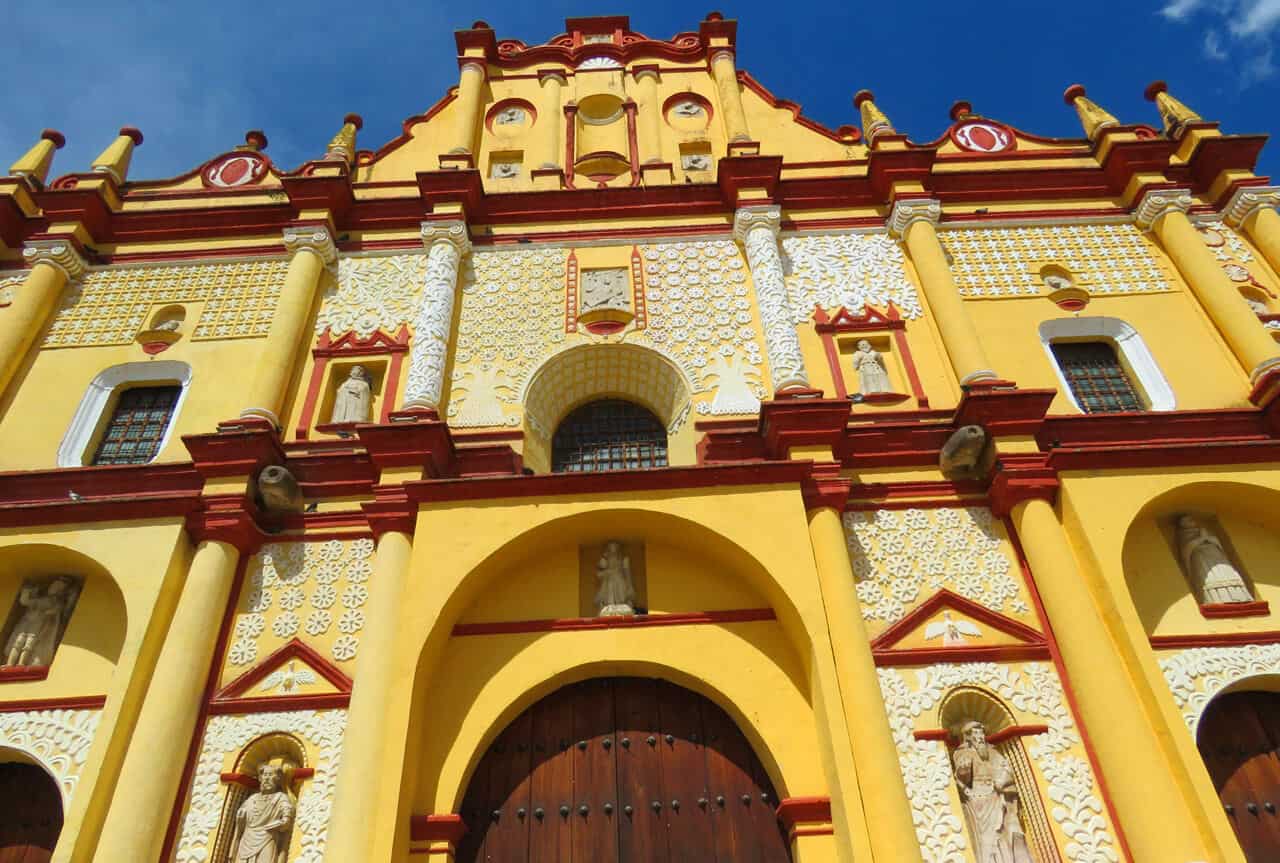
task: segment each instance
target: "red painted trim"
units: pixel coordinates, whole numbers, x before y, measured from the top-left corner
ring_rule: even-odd
[[[315,359],[302,410],[295,432],[295,438],[304,439],[308,437],[320,398],[323,379],[327,366],[332,359],[340,357],[387,356],[392,357],[382,389],[382,405],[380,422],[388,422],[390,413],[398,395],[399,380],[404,354],[408,352],[410,335],[407,324],[402,321],[396,334],[392,336],[379,329],[365,339],[360,339],[353,330],[334,338],[328,327],[321,334],[311,353]],[[326,431],[319,426],[315,426],[318,431]]]
[[[993,745],[1015,737],[1043,734],[1049,732],[1049,726],[1044,724],[1017,724],[1005,728],[987,737],[987,741]],[[930,740],[947,742],[950,747],[953,741],[948,729],[928,729],[913,732],[914,739],[922,741]]]
[[[828,796],[787,797],[781,801],[776,808],[776,817],[788,831],[803,823],[828,823],[832,821],[831,801]]]
[[[981,622],[997,631],[1014,638],[1027,645],[1046,647],[1046,640],[1042,633],[1018,621],[996,612],[989,608],[944,588],[938,591],[874,639],[871,644],[873,651],[893,651],[897,643],[935,615],[945,610],[952,610]],[[945,653],[954,653],[970,650],[963,647],[940,648]]]
[[[1268,616],[1270,612],[1268,602],[1260,600],[1246,603],[1207,604],[1199,606],[1201,615],[1208,619],[1235,618],[1261,616]]]
[[[0,668],[0,684],[14,682],[47,680],[50,670],[50,666],[16,666]]]
[[[563,111],[566,125],[565,136],[564,186],[567,191],[575,189],[574,179],[575,175],[576,151],[576,119],[577,107],[575,103],[570,102],[564,106]]]
[[[0,713],[9,713],[44,710],[98,710],[104,707],[107,699],[107,695],[94,695],[90,696],[76,696],[36,699],[26,699],[0,702]]]
[[[1047,645],[1027,644],[972,646],[888,650],[872,651],[876,667],[922,666],[942,663],[1003,662],[1045,660],[1052,657]]]
[[[1107,779],[1100,767],[1100,763],[1087,725],[1083,722],[1073,684],[1061,656],[1053,626],[1045,610],[1031,569],[1015,526],[1007,514],[1002,519],[1034,608],[1046,638],[1052,662],[1058,675],[1073,720],[1080,732],[1082,742],[1093,774],[1098,784],[1101,796],[1114,832],[1125,860],[1134,863],[1134,858],[1115,808]]]
[[[227,701],[219,701],[209,704],[206,711],[207,715],[239,715],[292,710],[343,709],[349,705],[351,696],[349,692],[338,692],[291,696],[256,697]]]
[[[410,841],[443,841],[455,845],[469,831],[461,815],[455,814],[445,814],[443,815],[415,815],[410,817]]]
[[[1212,633],[1181,635],[1150,636],[1149,641],[1153,649],[1183,649],[1201,647],[1217,647],[1280,643],[1280,631],[1258,631],[1252,632]]]
[[[819,305],[815,306],[813,317],[815,328],[823,343],[838,397],[850,398],[835,336],[842,333],[869,332],[890,332],[896,350],[901,358],[911,391],[919,407],[927,409],[929,404],[921,384],[916,366],[905,333],[905,322],[891,300],[883,313],[869,305],[864,305],[862,313],[856,316],[841,305],[831,316]],[[905,400],[908,396],[899,394],[874,394],[861,400],[873,404],[887,396],[892,396],[894,400]]]
[[[789,838],[792,842],[797,838],[834,835],[834,827],[818,827],[814,828],[797,828],[789,831]]]
[[[640,164],[640,157],[637,136],[637,104],[629,98],[624,104],[624,111],[626,116],[628,145],[629,150],[630,186],[639,186],[641,177]]]
[[[564,326],[566,334],[576,332],[578,320],[578,294],[580,273],[575,249],[570,249],[565,266],[566,291],[564,319]]]
[[[504,622],[461,624],[455,625],[451,634],[456,637],[527,633],[617,629],[738,623],[776,620],[776,613],[770,608],[736,610],[638,615],[631,617],[609,617],[546,619]]]
[[[295,637],[266,657],[258,664],[229,683],[215,695],[215,701],[226,701],[240,697],[265,678],[273,670],[292,660],[301,660],[310,666],[341,693],[350,693],[352,682],[348,676],[313,648]]]
[[[236,609],[245,578],[249,556],[242,552],[239,559],[211,661],[201,702],[201,707],[188,748],[185,763],[160,853],[155,863],[167,863],[172,859],[179,827],[192,781],[200,748],[210,712],[209,708],[216,689],[220,669],[226,653]]]

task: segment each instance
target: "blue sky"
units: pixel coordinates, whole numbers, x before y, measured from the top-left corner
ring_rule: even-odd
[[[0,159],[6,167],[48,126],[62,130],[69,140],[55,162],[54,174],[85,170],[122,124],[139,126],[146,136],[131,173],[136,180],[179,174],[242,141],[245,129],[263,128],[271,141],[268,153],[286,169],[319,155],[346,112],[355,111],[366,119],[359,146],[373,149],[398,134],[402,120],[431,106],[457,78],[452,31],[482,17],[503,37],[538,43],[562,31],[565,16],[630,13],[633,29],[661,39],[695,27],[713,6],[654,0],[626,9],[615,0],[595,4],[580,2],[378,3],[190,2],[111,4],[73,0],[9,0],[0,81],[5,120],[0,126]],[[869,87],[898,129],[923,142],[946,128],[948,106],[964,97],[982,114],[1043,135],[1079,135],[1074,113],[1060,101],[1064,88],[1077,81],[1124,122],[1157,122],[1154,107],[1142,99],[1143,87],[1155,78],[1168,79],[1171,92],[1230,133],[1280,132],[1280,56],[1272,55],[1280,36],[1280,0],[1080,0],[1065,5],[1037,0],[972,2],[750,2],[720,5],[726,16],[739,18],[739,63],[777,95],[803,104],[806,115],[831,126],[857,121],[850,96]],[[1279,140],[1264,150],[1259,173],[1280,173]]]

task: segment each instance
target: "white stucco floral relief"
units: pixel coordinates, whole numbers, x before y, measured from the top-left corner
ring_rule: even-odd
[[[1161,651],[1158,655],[1159,664],[1184,720],[1194,736],[1204,710],[1212,698],[1234,683],[1253,676],[1280,674],[1280,644],[1256,644],[1233,646],[1192,648],[1174,651]]]
[[[101,718],[101,709],[57,709],[22,711],[0,713],[0,746],[19,750],[39,762],[57,781],[62,797],[65,811],[76,788]]]
[[[886,233],[870,233],[817,236],[789,236],[782,239],[782,247],[790,264],[787,282],[792,301],[795,324],[811,324],[815,304],[830,312],[841,306],[856,314],[867,304],[882,310],[892,301],[906,319],[918,319],[923,313],[917,291],[906,275],[903,248]]]

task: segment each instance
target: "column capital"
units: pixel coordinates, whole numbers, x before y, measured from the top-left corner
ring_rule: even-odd
[[[1280,208],[1280,186],[1245,186],[1236,189],[1226,206],[1223,215],[1223,220],[1233,227],[1239,227],[1260,209],[1271,208]]]
[[[734,49],[725,47],[720,47],[712,51],[709,58],[709,63],[713,65],[722,58],[726,58],[731,62],[736,62],[736,53]]]
[[[481,74],[482,78],[487,78],[487,64],[483,58],[459,58],[459,66],[460,74],[464,74],[468,68],[472,68],[476,70]]]
[[[438,243],[447,243],[453,245],[457,250],[460,257],[469,253],[472,248],[466,223],[460,220],[450,220],[448,221],[438,221],[422,222],[420,230],[421,241],[428,251]]]
[[[38,264],[46,264],[62,271],[69,282],[75,282],[83,276],[87,269],[87,263],[79,251],[69,240],[61,239],[28,240],[23,246],[23,257],[29,267],[33,267]]]
[[[941,203],[937,199],[923,198],[914,198],[895,201],[887,222],[887,227],[891,235],[896,239],[903,239],[911,225],[924,220],[936,226],[940,221],[942,213]]]
[[[565,72],[559,69],[539,69],[536,74],[540,85],[544,85],[550,81],[554,81],[562,86],[567,85],[567,77]]]
[[[1172,189],[1152,189],[1143,194],[1134,212],[1135,221],[1142,230],[1151,230],[1165,216],[1176,211],[1186,214],[1193,202],[1190,190],[1185,188],[1174,188]]]
[[[326,266],[332,265],[337,259],[336,249],[330,229],[322,225],[290,226],[283,231],[283,242],[291,257],[304,251],[314,254],[321,259]]]
[[[742,207],[735,212],[733,233],[736,240],[744,242],[750,232],[761,228],[767,230],[776,238],[780,232],[781,210],[779,206],[773,205]]]
[[[660,81],[659,65],[655,64],[643,65],[633,67],[631,71],[635,80],[639,81],[647,78],[655,82]]]

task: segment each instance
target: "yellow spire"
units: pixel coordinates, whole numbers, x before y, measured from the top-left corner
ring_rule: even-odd
[[[52,163],[55,150],[63,148],[66,139],[59,131],[47,129],[42,131],[40,140],[25,154],[12,165],[9,172],[11,176],[22,177],[37,185],[43,185],[47,178]]]
[[[1177,135],[1186,123],[1202,122],[1201,116],[1167,93],[1167,84],[1163,81],[1155,81],[1146,88],[1145,97],[1156,104],[1162,119],[1164,130],[1171,135]]]
[[[344,161],[350,165],[354,160],[356,151],[356,132],[361,129],[363,124],[362,118],[357,114],[351,113],[344,116],[344,124],[340,130],[329,142],[325,156],[325,160]]]
[[[119,184],[125,182],[133,151],[135,147],[143,142],[143,134],[135,127],[121,127],[118,136],[92,163],[92,171],[110,174]]]
[[[1064,92],[1064,102],[1075,108],[1087,137],[1091,140],[1095,140],[1102,130],[1119,125],[1118,119],[1086,97],[1085,88],[1079,84],[1073,84]]]
[[[897,134],[886,115],[875,105],[873,92],[863,89],[854,96],[854,106],[860,109],[863,133],[868,143],[873,143],[877,136],[883,134]]]

